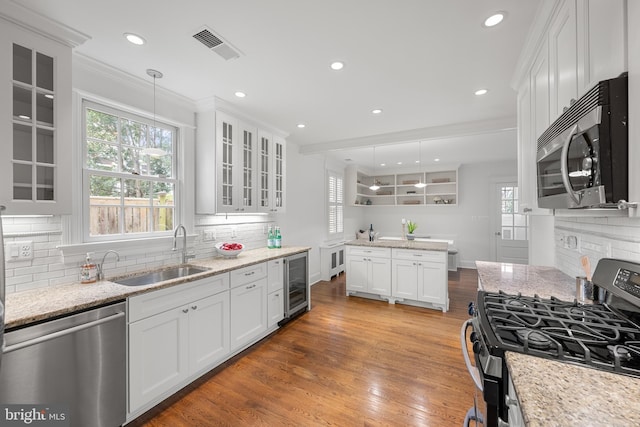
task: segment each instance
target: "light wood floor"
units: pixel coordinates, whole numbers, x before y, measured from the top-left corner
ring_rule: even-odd
[[[210,373],[128,425],[133,427],[228,426],[461,426],[468,408],[472,405],[474,388],[461,356],[459,333],[462,322],[468,318],[467,303],[475,298],[477,279],[475,270],[463,269],[449,277],[450,311],[446,313],[439,311],[345,296],[344,275],[329,282],[320,282],[312,287],[312,310],[291,322],[272,335]]]

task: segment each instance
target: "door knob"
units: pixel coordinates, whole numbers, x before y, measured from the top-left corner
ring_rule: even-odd
[[[501,232],[495,232],[496,237],[497,236],[501,236]]]

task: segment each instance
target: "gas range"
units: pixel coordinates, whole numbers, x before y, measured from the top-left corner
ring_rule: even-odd
[[[482,412],[483,426],[503,425],[510,415],[509,374],[504,352],[510,351],[634,377],[640,377],[640,264],[612,259],[601,259],[594,273],[593,283],[604,290],[604,299],[599,304],[582,304],[575,301],[565,301],[553,297],[549,298],[480,291],[476,302],[470,304],[470,313],[474,316],[463,325],[461,340],[467,339],[467,328],[473,328],[468,338],[472,345],[476,366],[472,366],[464,343],[463,353],[468,368],[482,397],[475,399],[482,401],[482,411],[474,407],[474,412]]]
[[[640,377],[640,328],[621,312],[605,304],[583,305],[573,302],[562,301],[555,298],[547,299],[526,296],[489,293],[480,291],[477,300],[478,319],[488,353],[501,358],[506,350],[573,363],[604,370]]]

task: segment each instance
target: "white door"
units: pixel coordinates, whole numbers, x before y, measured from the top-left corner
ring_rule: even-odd
[[[392,285],[393,289],[392,296],[400,298],[404,298],[413,300],[417,300],[417,289],[418,285],[417,280],[417,271],[416,262],[405,260],[394,260],[392,262]]]
[[[231,350],[235,350],[245,345],[264,332],[267,328],[267,279],[263,278],[254,282],[242,285],[230,290],[230,331]]]
[[[528,216],[523,214],[518,213],[519,193],[518,188],[516,183],[511,182],[507,183],[497,183],[495,188],[497,199],[496,208],[496,230],[494,231],[496,260],[498,262],[528,264],[528,241],[529,235],[528,220]]]
[[[391,260],[387,258],[370,258],[369,261],[370,266],[369,283],[369,290],[370,292],[382,295],[391,295]]]
[[[220,293],[194,302],[189,305],[189,344],[190,374],[210,367],[229,353],[230,346],[229,329],[229,292],[225,291]]]

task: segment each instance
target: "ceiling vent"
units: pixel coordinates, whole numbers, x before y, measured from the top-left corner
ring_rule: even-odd
[[[205,27],[192,36],[208,48],[212,50],[226,60],[234,59],[240,57],[240,52],[229,43],[225,41],[222,37],[216,34],[209,28]]]

